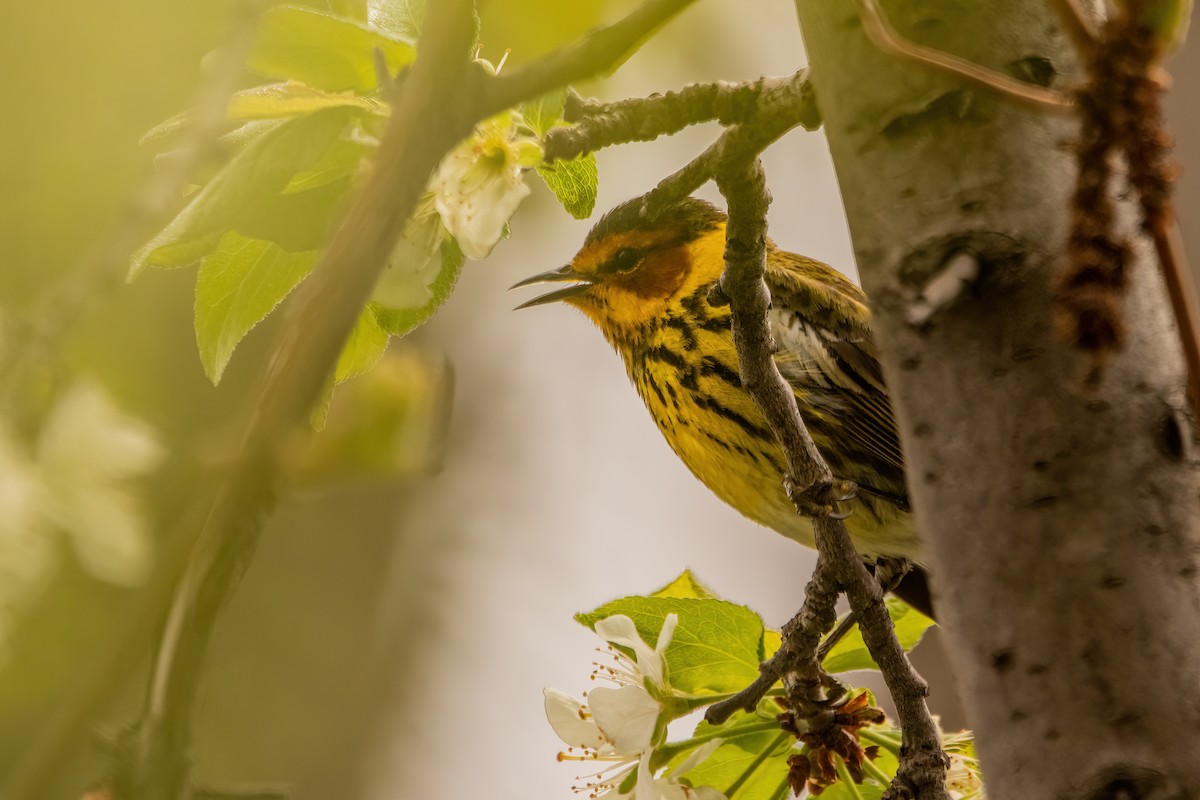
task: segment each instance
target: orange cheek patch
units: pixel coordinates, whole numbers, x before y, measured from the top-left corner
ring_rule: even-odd
[[[680,288],[687,273],[689,264],[685,247],[674,247],[669,250],[656,252],[649,255],[631,273],[615,275],[609,280],[615,288],[626,291],[644,299],[664,299],[670,296]]]

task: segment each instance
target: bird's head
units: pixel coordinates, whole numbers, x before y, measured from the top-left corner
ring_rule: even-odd
[[[689,197],[669,207],[650,221],[641,216],[641,199],[628,202],[607,213],[588,234],[584,244],[569,264],[561,268],[525,279],[513,287],[550,282],[568,282],[572,284],[524,303],[518,309],[562,300],[584,311],[613,341],[629,341],[684,298],[716,281],[724,269],[725,214],[707,202]]]

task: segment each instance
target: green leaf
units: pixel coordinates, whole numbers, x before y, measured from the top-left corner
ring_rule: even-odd
[[[267,84],[235,92],[227,105],[226,117],[233,122],[243,122],[256,120],[289,118],[328,108],[349,106],[377,115],[385,115],[389,109],[386,104],[374,98],[364,97],[348,92],[326,92],[296,81],[288,81],[283,83]],[[142,144],[171,135],[186,126],[190,119],[190,112],[184,112],[174,116],[151,129],[139,140]]]
[[[250,69],[270,77],[300,81],[318,88],[335,92],[349,90],[365,94],[378,88],[374,54],[377,49],[383,54],[390,72],[394,74],[414,59],[415,49],[411,41],[379,28],[312,9],[290,6],[276,6],[264,14],[248,63]]]
[[[311,167],[339,137],[353,113],[351,109],[337,108],[320,111],[282,123],[249,142],[191,201],[161,232],[134,254],[129,276],[131,280],[147,267],[181,267],[193,263],[215,245],[220,235],[235,225],[239,218],[275,198],[288,184],[294,175]]]
[[[283,190],[284,194],[299,193],[322,187],[346,178],[352,178],[357,174],[365,159],[373,152],[374,148],[364,142],[357,139],[342,138],[335,142],[324,155],[310,168],[294,175]]]
[[[526,102],[522,105],[521,110],[526,123],[539,139],[543,139],[551,128],[563,122],[563,112],[568,91],[563,87]]]
[[[197,276],[195,302],[195,332],[201,360],[207,375],[214,384],[218,384],[237,344],[261,321],[309,274],[316,261],[316,252],[287,253],[271,242],[251,239],[232,231],[222,237],[215,251],[202,260]]]
[[[441,246],[442,267],[440,273],[430,286],[431,298],[424,306],[414,309],[394,309],[379,307],[377,316],[380,323],[391,335],[404,336],[424,323],[437,311],[450,295],[456,283],[465,259],[456,242],[449,237]]]
[[[822,666],[830,673],[837,673],[863,669],[879,669],[870,655],[859,630],[855,628],[833,647]],[[886,602],[887,608],[895,626],[897,638],[905,651],[909,651],[918,645],[926,630],[934,624],[932,620],[896,598],[888,598]]]
[[[610,602],[591,612],[576,614],[576,620],[592,629],[599,620],[621,613],[631,618],[643,640],[652,646],[656,643],[666,616],[671,613],[678,614],[678,626],[666,652],[670,686],[681,692],[698,696],[733,693],[742,689],[758,676],[762,649],[763,624],[760,617],[748,608],[720,600],[687,599],[674,597],[643,597],[633,596]]]
[[[418,39],[424,19],[427,0],[370,0],[368,13],[370,21],[373,26],[414,42]]]
[[[584,219],[590,216],[595,206],[598,188],[598,173],[595,155],[591,153],[568,161],[556,161],[547,165],[539,165],[536,171],[570,214],[577,219]]]
[[[305,192],[276,194],[247,209],[235,222],[235,229],[249,237],[269,240],[292,252],[320,249],[326,242],[328,232],[334,221],[340,219],[340,212],[349,198],[351,181],[347,178]]]
[[[650,597],[684,598],[691,599],[719,599],[716,594],[698,580],[690,570],[686,570],[670,583],[653,593]]]
[[[342,350],[335,371],[335,382],[340,383],[368,371],[378,363],[386,350],[390,335],[378,322],[375,304],[368,303],[358,318]]]
[[[781,796],[781,789],[786,791],[788,770],[787,758],[793,751],[794,737],[778,728],[742,734],[738,729],[761,727],[762,718],[754,714],[738,713],[726,725],[715,728],[702,722],[695,732],[697,737],[704,735],[709,731],[718,731],[724,741],[708,758],[682,776],[694,786],[713,786],[728,797],[736,793],[737,800],[772,800]]]

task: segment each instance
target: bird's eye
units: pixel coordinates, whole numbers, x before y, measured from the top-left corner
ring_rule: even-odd
[[[641,256],[637,250],[630,248],[622,248],[616,252],[612,259],[613,269],[618,272],[625,272],[633,269],[639,263]]]

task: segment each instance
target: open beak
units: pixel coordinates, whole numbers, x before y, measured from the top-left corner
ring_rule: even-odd
[[[560,269],[538,274],[525,279],[513,285],[511,289],[542,283],[557,282],[579,282],[574,285],[553,291],[516,306],[515,310],[561,301],[581,294],[591,288],[592,282],[583,274],[576,272],[569,263]]]

